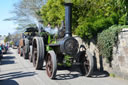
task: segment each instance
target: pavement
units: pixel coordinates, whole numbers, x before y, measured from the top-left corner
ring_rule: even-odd
[[[25,60],[24,58],[19,56],[19,54],[17,54],[17,49],[14,49],[10,48],[7,54],[5,54],[3,59],[2,60],[2,64],[0,66],[0,85],[128,85],[128,80],[124,80],[120,78],[113,78],[108,76],[107,72],[105,73],[101,73],[99,72],[95,73],[92,77],[87,77],[81,76],[81,75],[78,69],[79,67],[77,66],[67,70],[59,70],[57,71],[57,75],[55,80],[51,80],[47,75],[45,69],[45,68],[42,70],[35,70],[32,63],[29,62],[29,60]]]

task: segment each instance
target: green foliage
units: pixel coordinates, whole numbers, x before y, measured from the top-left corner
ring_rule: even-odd
[[[70,58],[72,57],[68,55],[65,55],[64,58],[64,62],[62,63],[63,62],[58,62],[57,65],[60,66],[67,67],[71,67],[72,63]]]
[[[115,77],[117,76],[113,73],[110,73],[109,76],[114,78]]]
[[[107,62],[111,62],[112,58],[112,53],[114,45],[116,45],[116,44],[118,40],[118,36],[117,36],[119,32],[120,32],[122,28],[128,28],[128,25],[120,26],[114,25],[110,27],[99,34],[98,37],[97,43],[100,53],[100,55],[106,58]]]
[[[121,18],[123,14],[121,14],[122,12],[125,13],[126,13],[125,9],[123,7],[122,9],[119,3],[118,6],[116,3],[118,2],[114,0],[97,0],[99,1],[95,0],[92,0],[92,2],[89,2],[89,0],[87,0],[88,4],[87,3],[83,4],[89,7],[84,7],[86,8],[83,11],[87,9],[88,8],[88,9],[85,13],[80,16],[79,16],[77,29],[75,31],[76,34],[81,36],[81,37],[86,39],[89,38],[89,39],[96,36],[97,34],[98,33],[105,29],[106,29],[111,26],[115,24],[118,24],[120,19]],[[123,21],[121,22],[126,24],[124,18],[120,20],[122,20]],[[124,6],[123,2],[121,5],[123,4],[123,6]],[[122,0],[117,0],[120,1]],[[121,8],[121,11],[120,10]]]
[[[61,22],[63,19],[64,21],[64,14],[65,12],[64,7],[63,3],[64,5],[64,0],[48,0],[48,2],[42,7],[41,12],[42,18],[44,22],[45,27],[49,22],[54,26],[62,23]]]
[[[4,40],[5,44],[8,40],[8,39],[7,36]]]
[[[73,33],[74,33],[80,36],[85,39],[89,39],[98,35],[96,34],[100,32],[105,29],[106,29],[111,26],[115,24],[123,24],[123,25],[127,24],[127,20],[128,2],[125,0],[71,0],[72,4],[73,2],[72,13],[72,28]],[[42,7],[41,12],[40,11],[43,21],[44,21],[44,25],[47,25],[49,22],[53,25],[51,26],[60,25],[62,20],[64,20],[65,13],[64,4],[64,0],[48,0],[46,4]]]
[[[126,13],[123,15],[122,16],[119,20],[119,24],[122,25],[128,24],[127,23],[127,13]]]
[[[81,25],[80,24],[76,30],[75,30],[77,35],[79,35],[83,38],[89,38],[89,39],[97,35],[97,33],[102,31],[102,30],[106,29],[112,25],[115,24],[117,24],[117,22],[116,22],[118,18],[116,14],[114,13],[113,12],[110,16],[105,18],[106,17],[100,16],[94,17],[90,17],[88,18],[84,21],[83,22]]]
[[[65,62],[63,63],[68,67],[72,66],[71,65],[71,59],[70,61],[71,56],[67,55],[65,55],[64,58]]]
[[[11,40],[10,45],[14,45],[14,42],[12,41]]]
[[[8,37],[5,37],[4,41],[5,43],[11,40],[10,37],[11,36],[6,36]]]

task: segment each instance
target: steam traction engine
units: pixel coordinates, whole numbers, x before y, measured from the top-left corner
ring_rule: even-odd
[[[38,30],[36,27],[28,27],[30,28],[26,28],[25,34],[24,38],[25,36],[24,41],[23,53],[24,59],[29,59],[31,63],[32,61],[32,47],[33,49],[32,44],[33,37],[37,36]]]
[[[72,8],[72,4],[70,3],[66,3],[65,6],[65,24],[66,28],[65,29],[65,33],[63,38],[59,38],[53,37],[52,40],[49,36],[49,34],[47,37],[43,35],[40,37],[34,37],[33,42],[33,60],[33,64],[36,69],[41,69],[43,68],[44,60],[46,61],[46,71],[49,78],[54,79],[56,77],[57,67],[62,64],[65,63],[65,57],[69,56],[68,57],[70,64],[78,63],[82,74],[86,76],[90,76],[92,73],[94,64],[93,61],[93,57],[89,54],[85,51],[87,50],[80,51],[79,49],[79,45],[77,40],[73,37],[72,36],[71,28]],[[60,29],[59,33],[61,31]]]
[[[24,58],[24,59],[28,59],[28,57],[31,62],[32,60],[32,41],[34,36],[37,36],[38,29],[34,27],[28,27],[30,28],[26,28],[25,32],[22,34],[22,38],[20,39],[19,48],[19,53],[21,57],[23,54]]]

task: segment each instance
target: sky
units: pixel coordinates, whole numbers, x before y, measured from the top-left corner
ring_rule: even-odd
[[[0,35],[7,35],[8,33],[12,33],[11,34],[15,32],[16,31],[15,28],[17,27],[16,23],[15,23],[12,21],[4,21],[4,19],[6,19],[14,16],[15,15],[10,12],[13,11],[14,7],[13,8],[13,4],[21,0],[0,0]]]

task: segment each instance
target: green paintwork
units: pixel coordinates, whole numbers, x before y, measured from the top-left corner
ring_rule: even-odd
[[[48,44],[50,44],[51,40],[51,36],[49,34],[48,36]]]
[[[46,51],[48,51],[53,50],[48,44],[46,47]]]

